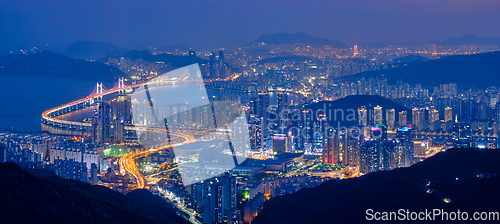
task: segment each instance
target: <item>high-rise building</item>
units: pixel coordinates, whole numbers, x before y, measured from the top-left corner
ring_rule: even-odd
[[[189,56],[191,64],[197,63],[197,59],[196,61],[197,55],[196,57],[196,52],[191,50],[190,52],[189,50]]]
[[[286,153],[287,151],[287,136],[284,134],[275,134],[272,139],[272,145],[273,153],[278,154]]]
[[[97,175],[99,171],[98,168],[97,164],[93,163],[91,164],[90,177],[90,183],[93,185],[97,185],[98,181],[98,179]]]
[[[260,103],[259,99],[255,99],[257,100],[253,100],[249,102],[249,115],[255,115],[256,117],[260,116]]]
[[[312,114],[313,114],[312,110],[303,110],[301,111],[300,112],[301,119],[299,122],[298,133],[293,133],[298,136],[296,143],[296,150],[304,151],[305,152],[312,143],[313,141],[313,132],[314,132],[312,123]]]
[[[92,127],[91,131],[92,137],[92,141],[97,144],[102,144],[111,141],[111,108],[109,104],[105,102],[97,102],[96,108],[92,117]]]
[[[391,129],[395,128],[395,109],[391,109],[387,111],[386,115],[387,125],[389,129]]]
[[[56,175],[66,179],[79,180],[79,181],[88,182],[87,177],[87,167],[85,163],[78,162],[74,160],[66,160],[58,159],[54,161],[55,171]]]
[[[0,162],[2,162],[2,163],[7,161],[7,148],[4,146],[6,145],[0,144]]]
[[[312,124],[313,125],[312,130],[313,128],[312,139],[312,146],[311,148],[312,152],[319,153],[324,147],[325,133],[328,128],[328,120],[326,116],[322,114],[320,114]]]
[[[359,165],[359,149],[362,139],[363,141],[362,136],[359,135],[362,133],[356,133],[350,132],[352,133],[347,133],[343,134],[340,136],[340,140],[342,144],[341,146],[342,156],[341,162],[343,165],[347,165],[350,167],[358,167]]]
[[[227,78],[226,77],[226,70],[225,59],[223,51],[221,51],[223,50],[219,51],[219,77],[223,79]]]
[[[430,116],[430,121],[431,123],[439,120],[439,111],[435,109],[433,109],[432,111],[431,109]]]
[[[401,152],[397,150],[396,146],[395,145],[395,140],[390,140],[392,141],[387,141],[383,143],[384,157],[384,169],[387,170],[395,169],[399,167],[399,162],[401,158]]]
[[[332,128],[328,128],[324,133],[323,142],[323,149],[322,153],[323,163],[326,164],[340,164],[340,139],[339,134],[335,132]]]
[[[132,119],[131,112],[131,104],[130,100],[127,99],[125,95],[119,95],[117,98],[112,100],[110,104],[111,106],[112,115],[111,119],[114,120],[119,119],[123,121],[123,123],[127,124],[131,124],[131,117]]]
[[[416,126],[421,122],[422,122],[420,113],[422,112],[417,108],[413,108],[412,111],[412,124]]]
[[[362,108],[358,108],[358,124],[360,125],[367,126],[368,124],[368,118],[367,111],[365,107],[360,107]]]
[[[256,116],[255,114],[251,114],[248,121],[249,121],[249,134],[250,146],[252,151],[260,151],[262,144],[261,146],[262,135],[261,118]]]
[[[267,142],[268,138],[269,140],[270,132],[269,124],[270,122],[270,114],[268,110],[270,110],[270,96],[268,91],[259,93],[259,98],[260,104],[259,111],[259,115],[261,118],[262,138],[261,142],[262,146],[261,148],[264,149],[268,145]],[[275,119],[277,118],[273,118],[271,119]]]
[[[122,119],[116,119],[114,120],[113,121],[113,142],[118,143],[123,143],[125,140],[125,126]]]
[[[445,123],[449,121],[452,121],[453,120],[453,116],[452,109],[451,107],[447,107],[445,108],[444,119]]]
[[[198,183],[193,184],[188,187],[188,194],[190,195],[191,205],[199,212],[203,212],[203,223],[228,223],[232,222],[236,207],[236,178],[230,173],[228,172],[223,174]]]
[[[289,107],[288,98],[288,93],[281,93],[281,92],[277,94],[277,110],[278,118],[277,123],[279,123],[278,130],[279,133],[283,134],[286,132],[286,128],[289,124],[286,122],[292,121],[288,119],[288,105]]]
[[[378,170],[379,152],[381,152],[381,141],[377,140],[371,140],[369,141],[365,141],[360,147],[360,172],[364,174],[372,172]]]
[[[383,118],[382,107],[380,106],[376,106],[375,108],[374,106],[373,114],[373,118],[372,120],[373,124],[382,124],[383,120],[382,116]]]
[[[412,129],[408,127],[403,127],[399,129],[398,129],[396,137],[396,148],[400,151],[401,157],[399,165],[399,167],[408,167],[412,165],[413,165],[413,158],[414,150]]]
[[[399,113],[399,126],[406,126],[408,124],[407,117],[407,111],[402,111],[400,112]]]
[[[211,79],[215,79],[219,76],[217,74],[216,63],[216,56],[214,52],[210,52],[209,57],[209,76],[207,76]]]

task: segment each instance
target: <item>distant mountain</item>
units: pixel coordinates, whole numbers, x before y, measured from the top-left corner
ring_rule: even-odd
[[[411,109],[408,108],[383,97],[374,95],[353,95],[333,101],[323,101],[305,106],[305,110],[311,109],[314,113],[314,117],[318,114],[325,114],[329,121],[329,125],[336,128],[340,125],[342,127],[349,127],[357,125],[359,119],[358,114],[358,108],[365,106],[367,110],[373,111],[373,107],[381,105],[383,113],[382,118],[386,120],[386,110],[391,109],[395,109],[395,118],[397,123],[399,120],[398,112],[407,111],[407,116],[408,122],[411,122]]]
[[[500,46],[500,38],[488,37],[478,37],[474,35],[469,34],[458,38],[454,37],[449,38],[439,42],[436,43],[439,45],[443,45],[447,46],[452,45],[491,45]]]
[[[432,213],[434,208],[448,213],[448,221],[452,212],[468,212],[467,220],[473,217],[474,212],[496,212],[498,218],[500,194],[500,150],[460,149],[450,149],[424,161],[407,168],[371,173],[358,178],[336,181],[329,181],[315,188],[303,189],[293,194],[276,197],[264,203],[263,210],[252,223],[366,223],[371,216],[366,214],[368,209],[373,209],[369,214],[380,212],[377,217],[381,218],[381,212],[394,212],[398,215],[398,210],[402,208],[405,215],[407,210],[418,213],[427,211]],[[435,217],[439,221],[443,220],[440,215]]]
[[[419,64],[412,64],[407,66],[391,69],[365,72],[343,78],[346,80],[356,79],[360,77],[386,77],[389,83],[395,83],[399,79],[409,83],[420,83],[424,85],[433,85],[447,83],[456,83],[461,85],[486,87],[491,86],[500,86],[500,51],[470,55],[463,55],[451,56],[440,59],[426,61]]]
[[[416,55],[410,55],[403,57],[399,57],[391,60],[392,63],[408,63],[417,61],[422,62],[429,60],[428,58],[422,56]]]
[[[365,43],[361,43],[357,44],[359,47],[371,49],[382,49],[391,46],[415,46],[421,43],[416,42],[399,42],[394,41],[390,42],[379,42]]]
[[[338,41],[325,38],[321,38],[309,35],[305,33],[301,32],[302,33],[291,34],[289,33],[267,34],[260,37],[252,43],[257,43],[276,44],[274,45],[283,44],[297,44],[297,43],[310,45],[315,47],[327,45],[336,48],[348,48],[348,46]]]
[[[146,50],[138,51],[140,50],[134,50],[130,51],[117,53],[113,53],[99,59],[96,61],[105,62],[109,62],[107,61],[111,58],[116,58],[118,59],[122,57],[131,59],[132,60],[136,60],[136,59],[152,57],[153,55],[150,51]]]
[[[166,52],[175,52],[177,50],[185,52],[189,51],[191,48],[187,46],[183,45],[167,45],[169,46],[165,46],[156,48],[157,51]]]
[[[0,163],[0,197],[2,201],[0,205],[0,217],[2,217],[2,223],[189,223],[174,212],[172,206],[168,205],[163,199],[145,190],[136,190],[125,195],[104,187],[92,185],[78,181],[62,179],[54,176],[37,177],[13,163]]]
[[[72,43],[69,47],[62,52],[62,54],[68,56],[80,59],[96,60],[105,56],[120,53],[127,51],[127,49],[125,48],[118,47],[112,44],[100,42],[90,41],[77,41]]]
[[[197,57],[194,58],[194,63],[190,56],[177,55],[167,54],[160,54],[154,55],[150,52],[146,50],[140,51],[135,50],[133,51],[126,52],[119,54],[115,54],[115,56],[101,58],[97,61],[106,62],[111,58],[118,58],[122,57],[127,58],[134,60],[141,58],[147,62],[162,62],[166,64],[170,63],[174,68],[178,68],[183,67],[189,65],[193,63],[204,64],[209,62],[204,59]]]
[[[90,62],[73,58],[47,51],[26,55],[22,54],[8,55],[0,56],[0,75],[28,75],[42,77],[68,77],[77,79],[88,80],[111,83],[121,77],[128,76],[117,68],[98,62]]]
[[[310,57],[295,55],[294,56],[280,57],[274,57],[268,58],[258,61],[258,64],[271,63],[273,63],[285,61],[295,61],[295,62],[299,61],[303,62],[304,61],[311,60],[311,58]]]

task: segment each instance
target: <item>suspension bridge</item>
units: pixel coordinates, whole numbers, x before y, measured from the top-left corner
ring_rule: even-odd
[[[90,123],[75,121],[69,121],[58,118],[57,117],[68,113],[82,109],[102,100],[104,96],[117,93],[122,94],[128,91],[132,91],[133,89],[143,85],[143,83],[131,85],[126,85],[123,78],[119,78],[114,87],[109,90],[104,87],[102,83],[97,83],[94,89],[91,94],[84,98],[62,105],[58,107],[47,110],[42,113],[42,123],[52,126],[63,128],[68,128],[73,129],[78,128],[86,131],[87,128],[91,127]]]

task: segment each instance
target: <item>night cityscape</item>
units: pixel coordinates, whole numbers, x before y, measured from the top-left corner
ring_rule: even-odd
[[[393,0],[357,1],[124,1],[0,1],[0,99],[3,106],[0,112],[0,223],[232,223],[367,223],[379,221],[464,222],[498,223],[500,215],[500,2],[496,0],[397,1]]]

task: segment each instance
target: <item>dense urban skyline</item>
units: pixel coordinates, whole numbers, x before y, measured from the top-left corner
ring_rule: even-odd
[[[500,2],[487,0],[397,1],[393,0],[341,1],[228,1],[80,1],[63,2],[1,1],[0,6],[0,45],[0,166],[0,216],[5,223],[191,223],[195,224],[308,223],[362,223],[373,220],[442,220],[500,221],[500,162],[500,29]]]

